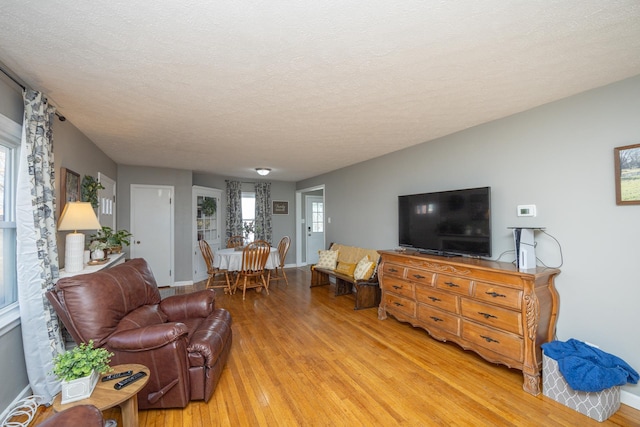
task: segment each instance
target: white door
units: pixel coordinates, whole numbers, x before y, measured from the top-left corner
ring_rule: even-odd
[[[192,186],[193,244],[193,283],[204,280],[208,277],[206,265],[199,246],[199,240],[206,240],[212,250],[220,249],[221,243],[221,210],[220,212],[222,190],[197,186]]]
[[[314,264],[318,262],[318,250],[325,249],[324,216],[324,198],[321,196],[305,196],[305,215],[306,239],[306,260],[307,264]]]
[[[131,244],[131,258],[144,258],[148,263],[159,286],[171,286],[174,282],[174,242],[174,211],[172,202],[174,186],[161,186],[132,184],[131,189],[131,233],[133,234]]]
[[[116,231],[116,210],[115,206],[116,202],[116,183],[114,180],[99,172],[98,175],[98,180],[105,188],[98,191],[98,198],[99,202],[98,213],[98,220],[102,226],[107,226]]]

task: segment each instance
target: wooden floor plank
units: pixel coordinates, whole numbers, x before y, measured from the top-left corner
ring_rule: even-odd
[[[390,317],[383,321],[378,320],[376,308],[355,311],[352,295],[336,297],[332,286],[309,288],[310,274],[307,268],[287,269],[289,287],[279,283],[270,288],[270,295],[249,290],[244,302],[241,294],[227,295],[218,291],[216,305],[227,308],[232,313],[234,339],[229,360],[210,402],[193,402],[183,409],[140,411],[140,427],[193,426],[392,426],[640,426],[640,412],[625,405],[607,421],[600,423],[541,395],[532,396],[522,390],[522,375],[520,371],[490,363],[452,343],[444,343],[433,339],[424,331]],[[186,293],[203,287],[204,283],[174,289],[175,293]],[[105,416],[121,421],[119,409],[105,410]],[[51,415],[51,409],[39,411],[35,425]]]

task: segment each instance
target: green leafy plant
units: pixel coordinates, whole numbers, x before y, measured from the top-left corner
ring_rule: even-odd
[[[89,175],[84,175],[81,185],[82,200],[86,202],[91,202],[92,207],[96,208],[99,206],[98,199],[98,191],[106,188],[98,181],[93,177]]]
[[[92,339],[87,343],[82,343],[73,349],[57,355],[53,360],[54,368],[52,372],[55,376],[64,381],[70,381],[90,375],[94,370],[101,374],[108,372],[112,369],[109,366],[110,358],[114,355],[103,348],[94,348]]]
[[[103,250],[107,248],[107,244],[105,242],[98,240],[94,240],[90,243],[89,248],[90,251],[94,251],[99,249]]]
[[[90,236],[90,240],[99,241],[106,243],[107,247],[112,248],[126,245],[130,245],[130,238],[132,234],[126,230],[119,230],[115,231],[111,228],[107,226],[103,226],[97,233]]]

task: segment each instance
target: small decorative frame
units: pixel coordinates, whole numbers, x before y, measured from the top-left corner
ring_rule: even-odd
[[[66,203],[80,201],[80,175],[77,173],[63,167],[61,170],[61,179],[60,196],[61,194],[60,212],[63,211]]]
[[[640,204],[640,144],[624,146],[614,148],[615,174],[616,196],[616,205],[627,205]]]
[[[287,201],[273,201],[272,204],[272,214],[277,215],[288,215],[289,202]]]

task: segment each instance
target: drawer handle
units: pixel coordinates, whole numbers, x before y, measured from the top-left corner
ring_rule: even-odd
[[[436,322],[441,322],[444,320],[442,319],[438,318],[434,316],[429,317]]]
[[[445,282],[445,286],[446,285],[450,287],[458,287],[460,286],[452,282]]]
[[[495,343],[499,343],[499,341],[487,336],[481,336],[483,335],[479,336],[489,343],[493,342]]]
[[[440,299],[436,297],[430,296],[431,297],[427,297],[434,302],[437,302],[442,301]]]
[[[486,319],[492,318],[496,318],[497,320],[497,316],[488,313],[482,312],[477,312]]]
[[[422,279],[426,278],[426,277],[419,274],[414,274],[413,277],[417,279]]]
[[[403,286],[393,285],[392,287],[397,290],[403,289]]]
[[[495,298],[498,297],[506,297],[506,295],[497,293],[498,292],[493,291],[491,292],[485,292],[486,294],[491,296]]]
[[[394,273],[399,271],[394,268],[389,268],[390,269],[387,271],[392,272]]]
[[[403,304],[398,302],[394,302],[394,305],[399,306],[405,306]]]

